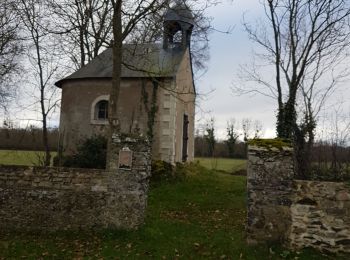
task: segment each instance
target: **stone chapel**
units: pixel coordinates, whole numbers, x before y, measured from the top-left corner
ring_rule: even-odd
[[[138,132],[144,135],[149,133],[152,111],[157,111],[154,116],[152,153],[153,159],[160,159],[171,163],[191,161],[194,157],[194,129],[196,92],[193,77],[190,48],[191,36],[194,25],[193,13],[183,4],[178,3],[165,13],[163,22],[164,34],[162,43],[123,44],[123,57],[122,78],[118,108],[118,116],[121,126],[121,133],[128,133]],[[108,131],[108,110],[109,94],[112,83],[112,49],[107,49],[85,66],[63,79],[56,82],[56,86],[62,89],[61,113],[60,118],[60,144],[65,154],[72,154],[81,141],[93,135],[106,135]]]

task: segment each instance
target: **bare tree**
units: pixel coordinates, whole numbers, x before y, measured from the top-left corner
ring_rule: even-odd
[[[216,142],[215,131],[215,121],[213,117],[207,121],[205,128],[205,133],[204,137],[207,143],[208,151],[208,156],[213,158],[214,154]]]
[[[119,1],[103,0],[88,0],[84,1],[78,0],[71,1],[67,0],[58,1],[52,0],[48,0],[55,15],[56,24],[54,32],[63,36],[62,45],[65,52],[70,58],[78,69],[90,61],[106,48],[111,46],[111,42],[113,38],[112,28],[113,12],[113,3]],[[135,1],[125,0],[122,4],[122,25],[125,30],[123,41],[131,43],[144,43],[161,41],[163,34],[163,15],[172,1],[168,0],[164,1],[155,1],[143,0]],[[192,37],[192,45],[191,50],[194,67],[196,72],[204,71],[209,57],[208,34],[211,28],[210,24],[211,18],[205,15],[205,10],[212,4],[216,4],[216,1],[202,1],[182,0],[179,2],[185,2],[193,10],[194,20],[196,23]],[[151,7],[148,11],[140,16],[138,16],[147,5]]]
[[[240,135],[237,131],[236,126],[236,120],[233,118],[227,122],[227,129],[226,127],[227,133],[227,139],[225,142],[227,146],[229,154],[229,155],[232,159],[234,157],[235,149],[236,142]]]
[[[50,160],[51,156],[48,138],[48,117],[52,111],[56,108],[58,100],[56,93],[57,88],[54,87],[53,82],[59,67],[57,59],[59,59],[59,55],[56,50],[57,43],[52,35],[48,33],[48,28],[51,22],[50,18],[50,14],[43,0],[18,0],[16,7],[19,17],[21,17],[21,26],[26,45],[26,50],[29,66],[30,75],[28,85],[32,85],[34,88],[34,93],[29,97],[35,100],[33,105],[35,108],[38,104],[41,115],[41,120],[43,129],[42,136],[45,153],[44,164],[46,166],[50,165]]]
[[[202,1],[182,0],[178,0],[176,1],[159,1],[160,5],[157,5],[159,10],[155,12],[152,12],[141,20],[130,33],[127,38],[127,41],[135,43],[154,42],[160,42],[163,37],[163,19],[164,14],[167,10],[172,8],[171,4],[175,2],[185,4],[192,12],[195,25],[191,37],[191,49],[190,47],[192,61],[194,69],[194,75],[199,77],[206,69],[209,58],[209,41],[208,36],[212,30],[211,23],[212,18],[207,16],[204,12],[211,6],[217,4],[217,1],[212,1],[206,0]]]
[[[77,68],[83,67],[94,58],[110,44],[112,37],[112,17],[113,13],[111,1],[109,0],[61,0],[63,1],[48,0],[50,8],[51,8],[55,16],[55,27],[51,32],[62,35],[62,40],[61,44],[62,48],[66,54]]]
[[[344,102],[339,102],[336,105],[329,107],[322,116],[322,120],[320,124],[320,131],[317,131],[315,144],[312,148],[311,158],[312,160],[312,174],[316,175],[328,180],[340,180],[349,179],[350,175],[350,130],[350,109],[346,113],[344,109],[345,107]]]
[[[251,134],[252,128],[252,120],[249,118],[243,118],[241,123],[243,132],[243,138],[246,143],[251,137],[252,133]]]
[[[350,113],[346,114],[343,110],[342,107],[338,106],[334,110],[330,117],[330,122],[327,133],[328,144],[330,145],[331,149],[331,160],[330,169],[336,176],[334,177],[340,177],[343,171],[346,171],[350,160],[349,158],[345,159],[347,156],[344,158],[340,158],[342,157],[341,152],[345,147],[350,146]]]
[[[249,68],[243,67],[246,79],[260,83],[263,89],[256,89],[244,90],[244,92],[255,92],[276,98],[278,106],[277,117],[277,136],[283,138],[292,138],[295,142],[299,173],[305,176],[306,170],[305,166],[309,146],[314,142],[314,133],[316,126],[316,117],[320,107],[326,98],[333,90],[338,80],[342,78],[347,74],[343,69],[342,63],[345,59],[350,37],[349,23],[350,13],[350,3],[345,0],[336,0],[332,1],[326,0],[313,1],[291,0],[264,0],[263,4],[267,20],[261,21],[255,26],[244,22],[245,28],[251,40],[258,44],[262,48],[262,53],[256,56],[265,62],[259,67],[271,65],[275,72],[274,83],[260,73],[258,65]],[[301,99],[297,107],[297,103],[299,94]],[[305,106],[299,106],[304,102]],[[315,103],[315,98],[319,99]]]
[[[254,138],[257,139],[262,137],[263,133],[263,125],[261,121],[259,120],[255,120],[253,123],[254,134]]]
[[[13,75],[17,72],[18,66],[19,56],[22,50],[18,35],[18,18],[13,10],[13,6],[14,2],[11,0],[5,0],[0,2],[0,105],[5,107],[5,104],[12,95],[15,90],[11,87],[11,83],[13,79]]]

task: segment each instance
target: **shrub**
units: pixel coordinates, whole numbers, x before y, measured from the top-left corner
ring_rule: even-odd
[[[196,175],[202,173],[207,170],[202,166],[200,165],[198,161],[194,162],[186,163],[177,163],[175,166],[171,164],[164,161],[158,160],[154,160],[156,161],[152,161],[152,170],[151,181],[154,182],[165,181],[178,180],[182,180],[187,176]]]
[[[173,178],[174,176],[174,166],[171,164],[161,160],[155,160],[153,161],[152,162],[152,168],[151,181],[155,181],[168,180]]]
[[[55,165],[58,166],[58,165],[66,167],[84,168],[105,169],[106,165],[107,141],[106,137],[100,136],[93,136],[83,141],[82,144],[77,147],[77,151],[75,154],[67,156],[63,156],[59,159],[55,158]]]

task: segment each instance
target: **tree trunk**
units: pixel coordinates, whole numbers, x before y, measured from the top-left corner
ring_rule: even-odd
[[[50,166],[51,157],[49,143],[48,139],[47,122],[46,117],[43,117],[43,136],[42,134],[43,141],[45,152],[44,166]]]
[[[316,125],[312,116],[308,117],[310,118],[305,118],[305,122],[301,125],[295,127],[294,143],[295,150],[296,168],[296,173],[299,178],[305,179],[310,176],[311,171],[312,149],[314,142],[315,137],[314,132],[316,128]]]
[[[280,138],[294,139],[295,132],[297,127],[297,118],[295,106],[296,100],[297,86],[292,86],[290,87],[290,91],[289,98],[285,104],[279,105],[277,117],[277,124],[276,128],[277,132],[277,136]]]
[[[113,151],[113,135],[120,133],[120,123],[118,117],[118,104],[120,88],[121,78],[122,54],[122,32],[121,9],[121,0],[114,2],[113,27],[113,32],[114,40],[112,45],[113,59],[113,63],[112,84],[110,92],[109,109],[109,132],[107,154],[107,169],[112,171],[113,165],[113,160],[118,159],[114,157],[117,155]]]

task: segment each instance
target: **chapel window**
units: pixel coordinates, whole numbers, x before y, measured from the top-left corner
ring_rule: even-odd
[[[108,101],[106,100],[101,100],[96,104],[95,111],[95,118],[98,120],[104,120],[108,119]]]

